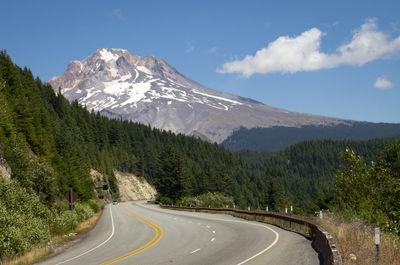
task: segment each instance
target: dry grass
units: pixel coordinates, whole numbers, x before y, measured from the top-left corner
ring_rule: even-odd
[[[339,248],[340,253],[341,253],[344,265],[352,265],[356,264],[369,265],[376,265],[376,250],[374,238],[374,228],[366,224],[359,220],[354,220],[351,222],[345,222],[339,218],[332,216],[326,216],[320,223],[333,237]],[[400,265],[400,238],[396,235],[385,233],[381,233],[381,240],[379,260],[379,265]],[[351,259],[351,255],[355,255],[356,259]]]
[[[52,253],[48,246],[48,242],[43,242],[38,245],[31,250],[23,255],[10,259],[0,260],[0,265],[28,265],[33,264],[42,260],[46,257]],[[81,223],[74,232],[70,235],[58,236],[52,237],[52,243],[54,249],[61,245],[67,242],[71,241],[75,239],[75,234],[82,234],[87,232],[91,230],[95,226],[101,215],[103,211],[100,211],[94,215],[89,219]]]

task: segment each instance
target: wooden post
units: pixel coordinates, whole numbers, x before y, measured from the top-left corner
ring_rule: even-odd
[[[73,192],[71,188],[69,192],[70,204],[70,209],[71,211],[74,210],[74,203],[72,197],[73,199]]]
[[[74,210],[74,202],[78,199],[78,195],[71,189],[65,194],[65,198],[68,200],[69,204],[69,208],[71,211]]]

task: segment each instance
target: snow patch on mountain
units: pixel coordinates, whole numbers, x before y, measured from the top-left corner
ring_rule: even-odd
[[[129,90],[125,92],[129,97],[127,100],[120,104],[120,106],[122,106],[134,103],[136,104],[139,101],[146,97],[146,92],[150,91],[151,87],[151,83],[149,82],[139,82],[141,83],[132,84],[129,89]]]
[[[146,74],[151,75],[153,74],[147,67],[143,66],[137,66],[137,69],[142,72]]]
[[[111,52],[110,50],[106,49],[102,48],[104,49],[100,49],[99,52],[101,56],[101,58],[107,62],[114,60],[116,60],[120,57],[118,55]]]

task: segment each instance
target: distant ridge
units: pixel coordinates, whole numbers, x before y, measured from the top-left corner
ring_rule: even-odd
[[[375,138],[382,138],[396,136],[400,136],[400,124],[386,123],[355,122],[351,125],[345,125],[341,124],[332,127],[322,126],[303,126],[298,128],[284,127],[258,128],[249,129],[243,128],[235,132],[222,143],[226,148],[232,151],[244,150],[265,151],[276,151],[287,147],[296,143],[308,140],[324,139],[341,140],[367,140]]]

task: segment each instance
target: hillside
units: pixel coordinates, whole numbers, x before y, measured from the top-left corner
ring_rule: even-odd
[[[400,136],[400,124],[382,123],[358,122],[354,122],[350,125],[340,124],[336,126],[302,126],[297,128],[293,127],[285,127],[279,126],[268,128],[257,128],[247,129],[242,127],[222,142],[223,146],[232,151],[246,150],[263,151],[277,151],[285,148],[291,145],[304,141],[329,139],[336,140],[364,140],[387,137]]]
[[[294,202],[296,206],[305,211],[312,212],[321,209],[328,209],[334,198],[336,190],[334,184],[334,176],[340,167],[344,165],[341,155],[348,147],[368,163],[376,158],[376,155],[383,150],[388,145],[400,141],[400,137],[390,138],[374,139],[363,141],[339,140],[321,140],[307,141],[295,144],[278,152],[260,152],[245,150],[237,152],[238,156],[246,161],[251,169],[264,174],[271,176],[271,183],[279,187],[284,193],[288,195],[288,201]]]

